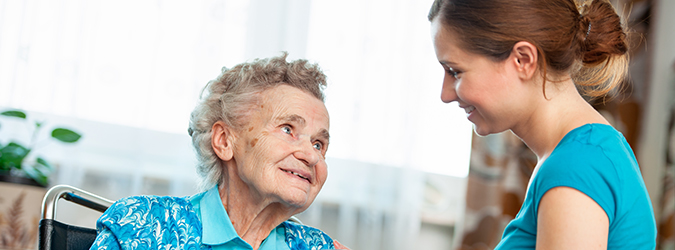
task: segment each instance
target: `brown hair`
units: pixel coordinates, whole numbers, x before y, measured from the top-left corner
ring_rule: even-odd
[[[621,19],[608,0],[593,0],[576,2],[572,0],[435,0],[427,17],[431,21],[438,17],[444,26],[457,34],[461,47],[473,53],[483,55],[495,61],[502,61],[507,59],[517,41],[527,41],[537,47],[539,59],[539,69],[546,81],[547,72],[562,75],[568,72],[582,93],[590,97],[601,97],[622,83],[627,71],[628,62],[626,33],[621,23]]]
[[[202,178],[201,188],[205,189],[222,182],[222,166],[211,146],[211,127],[218,121],[223,121],[232,128],[238,129],[247,122],[246,116],[252,111],[251,106],[257,102],[261,92],[283,84],[297,88],[306,92],[324,102],[323,89],[326,85],[326,77],[317,64],[312,64],[305,60],[286,61],[287,53],[284,52],[281,56],[264,59],[256,59],[251,62],[239,64],[230,69],[223,67],[220,75],[205,86],[201,96],[201,100],[191,114],[188,132],[191,138],[198,157],[197,171]]]

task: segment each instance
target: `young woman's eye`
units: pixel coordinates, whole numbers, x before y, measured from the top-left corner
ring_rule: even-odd
[[[321,151],[323,148],[323,144],[320,142],[315,142],[313,145],[313,147],[317,150]]]
[[[281,126],[281,131],[285,133],[290,135],[292,132],[290,127],[288,126],[283,126],[282,128]]]
[[[450,67],[449,66],[446,70],[447,73],[456,79],[459,79],[459,74],[462,72],[458,71],[457,71]]]

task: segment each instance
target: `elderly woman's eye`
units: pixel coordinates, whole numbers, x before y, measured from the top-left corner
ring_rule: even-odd
[[[313,145],[314,148],[318,150],[322,150],[323,146],[324,145],[320,142],[315,142]]]
[[[282,132],[283,132],[287,134],[291,134],[291,132],[292,132],[290,127],[288,126],[284,126],[281,128]]]

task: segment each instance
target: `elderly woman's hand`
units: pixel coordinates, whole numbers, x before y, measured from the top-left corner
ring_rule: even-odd
[[[349,250],[349,248],[343,245],[336,240],[333,241],[335,249],[344,249]]]

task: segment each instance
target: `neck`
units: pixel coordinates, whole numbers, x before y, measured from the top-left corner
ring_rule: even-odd
[[[224,182],[219,188],[220,197],[236,232],[242,239],[251,245],[254,249],[258,249],[262,243],[277,226],[295,214],[295,209],[282,205],[282,203],[270,201],[258,192],[253,191],[251,188],[238,178],[228,178],[228,176],[237,176],[231,172],[232,167],[226,167],[229,171]]]
[[[527,146],[536,154],[540,163],[548,157],[565,135],[574,129],[588,123],[596,123],[609,124],[606,119],[581,97],[571,80],[561,82],[547,82],[546,97],[542,95],[532,107],[535,107],[526,119],[512,128],[513,132],[524,141]]]

